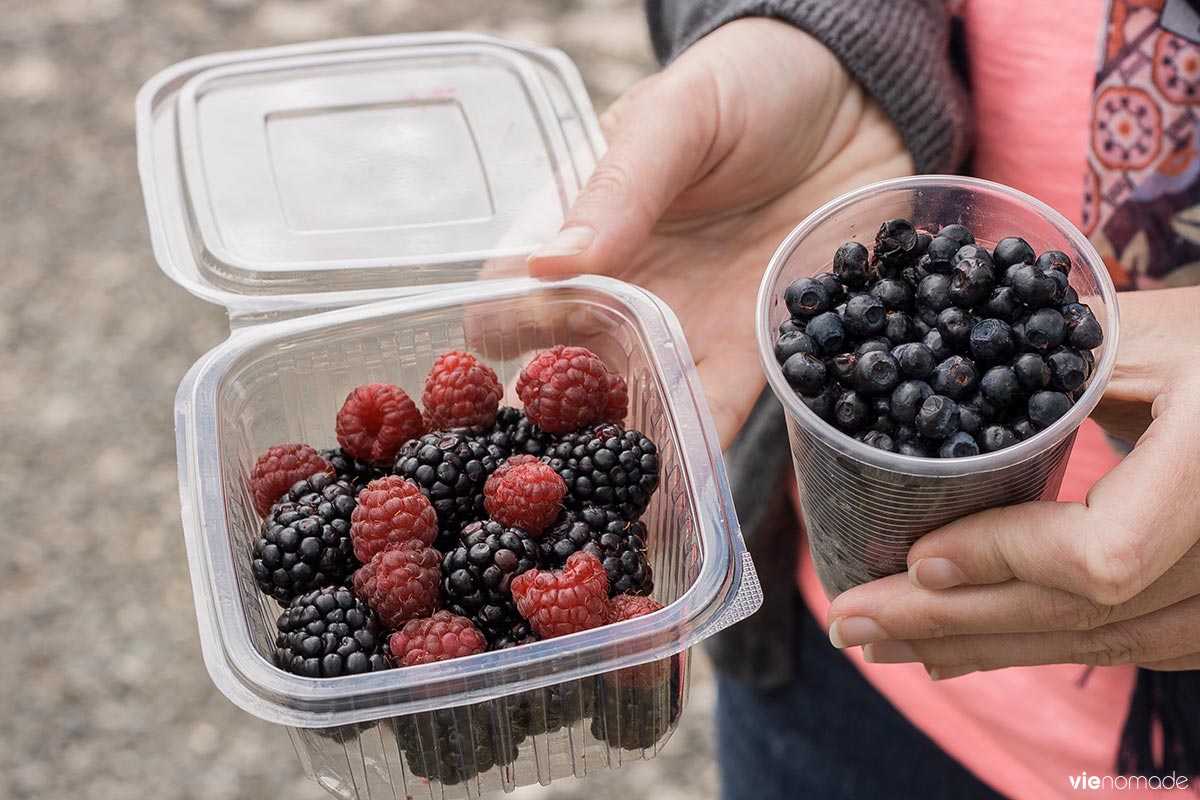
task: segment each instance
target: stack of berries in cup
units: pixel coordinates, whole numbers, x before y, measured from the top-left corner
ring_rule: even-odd
[[[907,218],[884,221],[877,233],[873,252],[859,242],[846,242],[833,254],[832,271],[792,282],[782,297],[791,316],[781,324],[774,351],[785,379],[810,411],[839,430],[873,447],[908,456],[954,458],[1002,450],[1034,435],[1063,417],[1084,391],[1095,364],[1093,350],[1104,342],[1099,321],[1070,285],[1071,259],[1055,249],[1039,254],[1021,237],[1004,237],[989,251],[963,225],[946,225],[935,233],[917,230]]]
[[[250,495],[264,522],[250,558],[258,587],[285,607],[277,622],[276,665],[308,677],[328,677],[430,663],[574,633],[657,611],[643,516],[660,480],[657,446],[639,431],[624,427],[628,403],[627,382],[587,348],[559,346],[537,353],[521,372],[514,388],[524,408],[500,407],[504,390],[494,370],[469,353],[450,350],[437,358],[425,381],[420,407],[400,386],[373,383],[352,390],[335,419],[338,448],[321,451],[301,442],[272,446],[258,458],[250,473]]]

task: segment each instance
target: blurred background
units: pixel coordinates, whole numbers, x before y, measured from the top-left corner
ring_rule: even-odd
[[[153,73],[181,59],[216,51],[347,36],[441,29],[469,30],[560,46],[578,63],[599,111],[654,67],[639,0],[0,0],[0,392],[0,570],[0,798],[183,799],[288,797],[303,800],[328,796],[304,778],[285,731],[239,711],[213,688],[201,661],[178,511],[172,409],[175,387],[193,361],[228,335],[224,311],[190,296],[161,275],[152,259],[136,169],[133,107],[136,90]],[[699,657],[683,725],[656,760],[518,792],[516,798],[702,798],[716,795],[711,736],[713,692],[709,668]]]

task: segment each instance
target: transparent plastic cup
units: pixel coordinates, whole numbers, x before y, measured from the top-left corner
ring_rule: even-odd
[[[204,659],[213,681],[233,702],[256,716],[288,727],[307,773],[340,798],[464,798],[588,772],[655,755],[672,733],[687,701],[690,647],[756,610],[762,594],[739,531],[716,437],[685,340],[670,309],[642,289],[604,278],[579,278],[550,283],[531,280],[493,281],[244,328],[198,361],[179,387],[176,410],[182,512]],[[508,389],[531,352],[559,343],[588,345],[628,380],[631,425],[657,441],[661,457],[661,483],[644,519],[660,612],[599,629],[450,661],[360,675],[315,679],[287,673],[273,663],[277,604],[256,589],[250,554],[260,526],[247,483],[256,454],[279,442],[306,441],[319,448],[334,445],[333,420],[345,395],[356,385],[385,380],[417,393],[433,360],[446,349],[471,347],[481,336],[494,343],[488,359]]]
[[[856,585],[905,570],[908,550],[920,536],[958,518],[993,507],[1056,498],[1077,429],[1099,401],[1114,367],[1118,332],[1116,292],[1101,259],[1086,238],[1066,218],[1035,198],[1000,184],[965,177],[931,175],[879,182],[843,195],[814,212],[790,233],[774,254],[760,286],[756,323],[760,357],[771,387],[786,410],[791,448],[810,551],[824,590],[832,597]],[[783,292],[794,279],[830,271],[837,246],[853,239],[870,248],[880,223],[891,218],[910,218],[919,229],[934,231],[953,222],[970,228],[979,243],[990,247],[1005,236],[1022,236],[1038,253],[1057,248],[1071,257],[1070,283],[1093,311],[1106,333],[1086,390],[1068,413],[1040,433],[1007,449],[960,459],[919,458],[879,450],[845,435],[806,407],[786,382],[772,352],[778,327],[789,315],[783,301]]]

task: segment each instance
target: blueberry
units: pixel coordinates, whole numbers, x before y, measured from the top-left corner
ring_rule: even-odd
[[[1091,350],[1084,349],[1078,351],[1080,356],[1083,358],[1087,366],[1088,375],[1090,376],[1094,371],[1095,367],[1095,357]]]
[[[1012,328],[1006,322],[996,319],[986,319],[977,323],[971,330],[969,340],[971,352],[976,360],[983,363],[995,363],[1005,360],[1011,356],[1015,350],[1015,343]]]
[[[911,288],[915,291],[921,280],[932,271],[928,269],[929,259],[928,255],[920,257],[916,263],[907,266],[902,269],[900,275],[902,280]]]
[[[809,395],[817,393],[823,388],[826,378],[826,368],[822,359],[815,355],[807,353],[797,353],[787,359],[782,368],[785,377],[789,384],[801,394]]]
[[[1055,283],[1057,287],[1055,297],[1055,302],[1061,304],[1070,289],[1069,278],[1066,273],[1056,270],[1043,271],[1043,273]]]
[[[1041,307],[1050,305],[1061,297],[1061,290],[1057,281],[1036,265],[1022,264],[1009,269],[1007,276],[1017,297],[1021,302],[1031,307]]]
[[[952,399],[957,399],[970,392],[975,388],[978,380],[978,374],[976,366],[970,359],[960,356],[951,356],[936,365],[929,381],[931,386],[937,394],[946,396]]]
[[[980,410],[974,406],[968,403],[962,403],[959,408],[960,410],[960,430],[972,436],[978,435],[983,427],[984,421],[983,416]]]
[[[1035,259],[1035,253],[1031,246],[1023,239],[1018,237],[1007,237],[1000,240],[996,245],[993,251],[993,259],[997,269],[1003,269],[1016,264],[1026,263],[1033,264]]]
[[[989,297],[995,285],[995,274],[993,268],[978,257],[961,260],[954,268],[951,274],[950,297],[952,302],[964,306],[970,306],[980,303]]]
[[[1034,263],[1044,271],[1056,270],[1065,274],[1069,274],[1071,270],[1071,261],[1068,255],[1061,251],[1053,250],[1042,253]]]
[[[976,259],[995,269],[993,262],[991,253],[985,248],[972,244],[960,247],[951,260],[952,266],[956,266],[962,262],[969,259]]]
[[[841,319],[833,312],[826,312],[815,317],[808,322],[804,331],[814,340],[821,351],[827,354],[832,354],[841,350],[845,342],[845,329]]]
[[[958,307],[951,307],[944,310],[939,314],[937,327],[942,336],[943,341],[954,350],[964,352],[969,349],[971,332],[977,321],[970,312]]]
[[[929,259],[927,269],[932,272],[947,274],[951,271],[952,267],[951,261],[958,250],[962,245],[954,239],[944,235],[939,235],[932,240],[927,253]]]
[[[912,318],[912,324],[915,336],[914,341],[918,341],[924,337],[930,330],[936,327],[936,315],[931,324],[918,316]]]
[[[897,438],[897,452],[902,455],[927,458],[931,456],[930,451],[921,443],[915,439]]]
[[[892,437],[888,433],[872,430],[863,435],[861,441],[873,447],[890,452],[895,452],[896,445]]]
[[[1067,342],[1073,347],[1083,350],[1091,350],[1103,343],[1103,334],[1100,324],[1091,311],[1085,304],[1073,303],[1063,307],[1063,314],[1065,319],[1067,331]]]
[[[843,301],[846,291],[844,286],[839,278],[832,272],[826,272],[814,276],[812,279],[821,284],[826,291],[831,305],[835,305]]]
[[[890,352],[892,345],[891,341],[885,337],[879,336],[874,336],[861,341],[854,350],[860,355],[875,351]]]
[[[1030,352],[1047,352],[1062,344],[1066,337],[1066,323],[1061,312],[1052,308],[1041,308],[1034,311],[1025,318],[1018,321],[1013,330],[1018,344],[1022,350]]]
[[[1018,318],[1024,309],[1022,304],[1017,298],[1011,286],[1000,286],[994,288],[989,298],[984,302],[982,309],[988,316],[1012,323]]]
[[[931,274],[922,279],[917,289],[917,302],[919,306],[923,306],[938,312],[951,305],[950,288],[951,279],[949,275],[941,274]]]
[[[1011,422],[1010,427],[1015,436],[1020,440],[1025,440],[1037,433],[1037,429],[1027,417],[1022,416],[1016,418]]]
[[[792,282],[785,291],[785,303],[789,311],[793,316],[806,318],[815,316],[828,310],[830,303],[830,298],[824,286],[813,278],[803,277]]]
[[[917,236],[917,242],[915,252],[918,255],[923,255],[927,252],[933,237],[929,234],[922,231],[918,231]]]
[[[922,343],[926,345],[931,351],[935,359],[939,361],[943,360],[951,355],[952,351],[950,347],[946,344],[939,329],[934,328],[922,339]]]
[[[854,375],[856,365],[862,354],[853,352],[834,355],[827,363],[827,372],[848,388],[854,385]]]
[[[899,367],[897,361],[887,351],[871,351],[862,355],[855,368],[855,387],[861,392],[869,394],[877,394],[891,391],[899,381]]]
[[[915,321],[923,324],[926,328],[926,333],[930,329],[935,329],[937,324],[937,318],[940,311],[924,305],[918,305],[916,312]]]
[[[876,421],[871,428],[879,430],[887,429],[889,431],[894,428],[894,421],[891,417],[891,407],[890,394],[885,393],[880,395],[875,396],[872,400],[872,410],[876,417]],[[886,425],[881,425],[881,418],[886,418]]]
[[[870,289],[870,295],[879,301],[888,310],[898,310],[906,308],[911,302],[913,294],[909,286],[901,280],[890,278],[883,278],[875,283]]]
[[[1021,394],[1021,387],[1015,370],[1009,366],[995,366],[984,372],[979,381],[980,391],[987,400],[998,408],[1005,408],[1015,402]]]
[[[884,273],[897,271],[916,256],[917,241],[918,237],[912,222],[906,219],[894,219],[885,221],[880,227],[875,237],[875,258],[884,269]]]
[[[891,343],[898,344],[911,341],[917,338],[917,331],[910,316],[902,311],[889,311],[886,315],[884,334]]]
[[[1075,287],[1068,286],[1063,296],[1062,301],[1065,304],[1079,303],[1079,297]]]
[[[979,411],[984,420],[996,419],[1000,417],[1000,407],[987,398],[979,388],[965,398],[964,404],[972,406]]]
[[[844,430],[853,432],[866,427],[870,421],[871,407],[865,398],[853,389],[843,392],[837,396],[834,402],[833,416],[836,424]]]
[[[956,402],[950,398],[935,394],[925,399],[915,419],[915,427],[921,435],[930,440],[941,441],[959,430],[959,408]]]
[[[1002,425],[993,424],[985,427],[978,439],[981,449],[985,452],[994,452],[1015,445],[1019,440],[1011,429]]]
[[[864,336],[882,332],[886,324],[886,311],[883,304],[869,294],[861,294],[853,296],[847,302],[846,312],[844,321],[847,330],[856,335]]]
[[[897,424],[894,428],[892,435],[898,442],[902,440],[915,440],[919,437],[914,425],[904,424]]]
[[[938,235],[942,237],[947,237],[955,241],[960,247],[975,243],[975,239],[971,231],[963,225],[955,224],[951,224],[941,228]]]
[[[1065,393],[1073,392],[1084,384],[1089,374],[1087,364],[1078,352],[1069,348],[1059,348],[1045,359],[1050,371],[1050,387],[1057,391]]]
[[[857,242],[846,242],[837,249],[833,262],[833,273],[848,287],[859,287],[867,283],[869,272],[869,253],[866,247]]]
[[[794,355],[801,353],[817,353],[817,347],[815,341],[806,334],[798,331],[792,331],[779,337],[775,344],[774,350],[776,358],[781,364]]]
[[[1021,388],[1025,392],[1033,392],[1044,388],[1049,384],[1050,378],[1049,368],[1042,357],[1035,353],[1026,353],[1019,356],[1011,363]]]
[[[805,322],[802,320],[797,320],[793,318],[788,318],[779,325],[778,332],[780,336],[795,332],[803,332],[805,327]]]
[[[831,421],[833,416],[833,407],[835,396],[835,392],[827,387],[818,392],[810,396],[803,395],[799,395],[800,400],[821,419],[827,421]]]
[[[1064,393],[1052,391],[1038,391],[1031,396],[1028,403],[1028,417],[1030,422],[1039,429],[1044,429],[1066,414],[1072,403]]]
[[[971,435],[963,431],[959,431],[946,439],[939,449],[938,454],[940,458],[958,458],[978,455],[980,451],[979,446]]]
[[[915,421],[918,412],[927,398],[934,394],[933,390],[926,382],[917,380],[908,380],[897,385],[891,393],[890,402],[891,415],[898,423],[912,425]]]
[[[927,378],[931,373],[936,362],[933,351],[926,345],[920,342],[911,342],[896,346],[891,352],[893,356],[897,361],[903,376],[919,379]]]

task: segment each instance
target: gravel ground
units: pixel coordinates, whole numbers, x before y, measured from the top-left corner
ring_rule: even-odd
[[[139,84],[169,63],[206,52],[349,35],[457,28],[561,45],[578,61],[599,108],[653,68],[638,1],[458,0],[437,3],[412,0],[0,0],[0,245],[6,255],[0,302],[0,441],[11,455],[0,462],[0,639],[8,644],[0,673],[0,798],[320,798],[325,793],[302,777],[285,731],[243,714],[214,690],[201,663],[179,521],[171,411],[175,387],[193,360],[228,334],[223,310],[196,300],[163,277],[152,262],[135,166],[133,100]],[[713,691],[707,668],[700,663],[685,723],[660,758],[587,779],[522,791],[522,797],[700,798],[714,794],[710,725]]]

